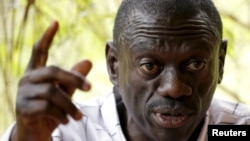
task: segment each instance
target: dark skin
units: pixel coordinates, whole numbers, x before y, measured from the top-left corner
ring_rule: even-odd
[[[211,29],[209,19],[205,19],[204,13],[200,12],[193,15],[189,15],[188,18],[172,17],[171,18],[169,23],[158,24],[159,19],[164,19],[164,17],[148,16],[139,12],[134,15],[130,16],[139,19],[133,27],[132,29],[128,29],[128,32],[134,32],[129,36],[125,37],[128,41],[119,44],[119,50],[115,48],[112,43],[108,43],[106,51],[110,78],[120,95],[125,107],[123,112],[120,111],[120,119],[123,119],[122,128],[128,140],[133,141],[149,140],[152,141],[163,141],[168,140],[173,141],[179,141],[196,140],[202,126],[198,125],[202,123],[206,112],[210,104],[217,85],[222,79],[227,42],[216,36],[216,29]],[[170,31],[169,29],[176,29]],[[198,132],[195,132],[196,128]]]
[[[158,20],[163,17],[151,17],[140,13],[132,17],[139,17],[141,23],[133,26],[127,29],[134,33],[125,44],[120,44],[119,49],[115,48],[112,43],[107,43],[106,50],[106,58],[109,76],[117,91],[122,100],[122,108],[118,107],[122,128],[126,136],[129,141],[140,141],[144,140],[157,141],[171,140],[178,141],[185,141],[192,137],[196,138],[199,133],[198,125],[201,123],[209,106],[215,90],[216,86],[222,79],[224,62],[226,51],[226,41],[222,41],[215,33],[216,29],[211,29],[210,24],[208,19],[204,19],[203,13],[201,12],[190,16],[186,19],[178,17],[171,17],[170,22],[159,25]],[[69,114],[73,119],[78,120],[82,118],[82,113],[78,111],[70,99],[77,88],[86,91],[91,87],[85,78],[91,68],[91,63],[88,61],[82,61],[74,66],[71,71],[67,71],[54,66],[49,68],[45,65],[47,60],[49,47],[56,32],[58,27],[58,23],[54,21],[44,34],[40,41],[35,44],[30,61],[25,74],[19,84],[16,107],[17,107],[17,123],[12,134],[11,140],[27,141],[31,140],[42,141],[50,140],[51,132],[60,124],[64,124],[68,122],[66,115]],[[169,29],[177,29],[170,32]],[[194,132],[196,128],[198,132]]]
[[[17,123],[13,131],[11,138],[12,141],[18,140],[19,141],[47,141],[51,139],[51,134],[56,127],[60,124],[64,124],[68,122],[67,114],[71,116],[73,119],[78,120],[82,118],[82,114],[71,101],[71,98],[73,94],[75,89],[79,89],[87,92],[90,88],[90,84],[86,81],[85,77],[91,69],[91,62],[87,60],[82,61],[73,66],[71,71],[67,71],[55,66],[46,66],[46,62],[48,57],[48,51],[51,43],[55,34],[58,29],[58,22],[53,22],[38,42],[34,45],[30,60],[24,76],[22,78],[19,83],[18,93],[17,97],[16,106],[16,113]]]

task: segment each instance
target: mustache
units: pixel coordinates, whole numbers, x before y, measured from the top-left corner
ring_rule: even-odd
[[[149,103],[148,107],[149,112],[158,113],[169,115],[188,115],[192,113],[194,113],[193,112],[192,108],[188,107],[187,105],[182,102],[178,100],[172,99],[167,98],[167,99],[156,100]]]

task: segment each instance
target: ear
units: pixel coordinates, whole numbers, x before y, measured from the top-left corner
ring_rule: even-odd
[[[222,83],[221,82],[223,78],[224,68],[225,59],[227,50],[227,47],[228,41],[224,39],[221,41],[219,52],[219,74],[218,83]]]
[[[118,84],[118,79],[117,81],[118,77],[118,52],[113,43],[114,42],[107,42],[106,45],[106,51],[105,49],[106,57],[106,61],[109,77],[110,80],[114,86],[117,86]]]

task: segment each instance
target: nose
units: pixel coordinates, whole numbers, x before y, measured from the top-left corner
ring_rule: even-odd
[[[190,96],[192,94],[192,90],[191,86],[190,86],[182,80],[183,79],[180,74],[178,77],[178,73],[174,70],[173,69],[165,72],[165,73],[162,77],[160,84],[159,88],[158,86],[158,91],[157,91],[160,96],[166,97],[170,97],[175,99],[179,98],[183,96]]]

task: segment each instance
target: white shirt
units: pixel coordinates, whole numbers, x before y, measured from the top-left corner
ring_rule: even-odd
[[[118,116],[114,95],[112,92],[105,97],[100,99],[96,99],[92,101],[89,101],[83,104],[76,104],[80,110],[84,113],[84,117],[80,121],[76,121],[70,118],[70,122],[66,125],[60,125],[55,130],[52,135],[53,141],[126,141],[124,134],[123,134]],[[243,104],[224,101],[218,99],[214,99],[207,113],[205,118],[205,122],[198,138],[198,141],[207,141],[207,128],[209,124],[244,124],[250,125],[250,108]],[[1,141],[8,141],[12,130],[14,125],[10,126],[3,136]]]

